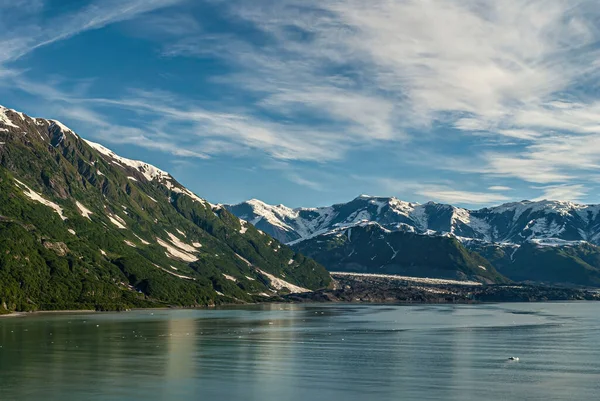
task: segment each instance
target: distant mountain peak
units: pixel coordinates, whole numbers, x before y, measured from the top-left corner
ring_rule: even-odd
[[[257,227],[323,264],[332,271],[344,271],[440,277],[469,278],[485,282],[503,282],[502,274],[512,279],[583,285],[600,285],[600,206],[548,200],[514,202],[478,210],[470,210],[447,204],[432,202],[421,204],[391,198],[362,195],[348,202],[320,208],[297,208],[291,213],[279,213],[284,208],[260,203],[260,208],[251,207],[254,202],[225,207],[238,216],[246,213]]]
[[[600,243],[600,205],[583,205],[572,202],[548,200],[511,202],[478,210],[470,210],[448,204],[437,203],[432,201],[423,204],[403,201],[393,197],[377,197],[364,194],[347,203],[342,203],[320,208],[301,208],[291,209],[282,205],[272,206],[258,200],[246,202],[253,207],[253,218],[248,221],[261,222],[260,228],[284,241],[296,243],[325,233],[366,221],[376,223],[389,230],[396,231],[409,231],[426,235],[452,235],[464,242],[473,240],[514,244],[518,245],[527,240],[553,238],[566,241],[589,241],[593,243]],[[228,206],[235,213],[242,208],[243,203],[234,207]],[[277,232],[269,229],[269,225],[279,227]]]

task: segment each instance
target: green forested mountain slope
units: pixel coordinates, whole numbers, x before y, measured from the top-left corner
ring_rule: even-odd
[[[468,250],[454,237],[428,236],[387,230],[377,224],[364,224],[322,235],[300,242],[294,246],[298,251],[311,257],[332,271],[392,274],[411,276],[474,280],[486,283],[501,283],[509,281],[494,268],[490,262],[476,253]]]
[[[534,242],[527,242],[519,247],[509,248],[487,244],[472,245],[472,249],[488,259],[501,273],[517,281],[541,282],[542,283],[600,287],[600,247],[593,244],[583,242],[566,246],[540,246]]]
[[[76,309],[81,308],[114,309],[137,306],[174,305],[189,306],[251,301],[277,293],[327,287],[332,280],[324,268],[235,217],[223,208],[209,203],[193,194],[165,172],[144,163],[123,159],[103,147],[86,141],[58,122],[34,118],[0,107],[0,310]]]

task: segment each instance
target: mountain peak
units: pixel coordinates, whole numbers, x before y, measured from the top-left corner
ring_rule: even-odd
[[[225,212],[217,212],[216,208],[179,183],[168,173],[145,162],[123,158],[101,144],[85,140],[59,121],[39,118],[34,119],[2,106],[0,110],[0,185],[0,255],[9,255],[10,263],[0,276],[0,288],[10,289],[0,301],[0,310],[74,309],[95,306],[100,309],[121,309],[146,306],[192,306],[250,302],[277,294],[326,287],[332,279],[324,268]]]
[[[7,114],[7,112],[10,112],[17,113],[17,112],[11,109],[9,109],[3,106],[0,106],[0,124],[11,127],[15,128],[19,128],[18,127]]]
[[[394,197],[384,196],[377,196],[365,194],[361,194],[354,199],[357,200],[364,200],[379,199],[383,200],[384,199],[395,199]]]
[[[261,200],[254,198],[251,199],[245,202],[239,204],[246,203],[253,205],[268,206],[271,206]]]
[[[308,209],[304,208],[291,209],[281,205],[271,206],[255,199],[247,202],[253,206],[254,214],[252,221],[261,221],[261,229],[276,237],[282,228],[285,232],[277,239],[295,243],[320,235],[367,222],[376,223],[391,231],[407,231],[425,235],[454,235],[462,241],[481,241],[507,243],[518,245],[527,240],[545,238],[588,241],[600,244],[600,205],[580,205],[572,202],[543,200],[514,202],[494,207],[477,210],[469,210],[448,204],[443,204],[430,201],[423,205],[402,201],[392,197],[377,197],[363,194],[349,202],[326,207]],[[268,227],[277,227],[273,231]]]
[[[168,181],[172,178],[170,174],[154,166],[144,162],[125,158],[118,155],[111,150],[100,144],[87,140],[84,141],[101,154],[110,158],[115,163],[133,168],[141,173],[148,181],[152,181],[155,179],[162,181],[166,180]]]
[[[76,135],[74,131],[59,121],[54,119],[52,120],[47,120],[49,121],[53,124],[57,126],[63,133],[70,133],[74,135]]]

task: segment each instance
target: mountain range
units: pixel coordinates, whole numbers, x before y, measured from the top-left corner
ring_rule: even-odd
[[[116,309],[151,306],[193,306],[251,302],[279,294],[308,291],[329,286],[332,278],[323,267],[236,217],[223,207],[209,203],[180,184],[170,174],[146,163],[123,158],[101,145],[84,139],[59,121],[30,117],[20,112],[0,106],[0,312],[57,309]]]
[[[478,210],[470,210],[450,205],[431,202],[423,204],[402,201],[393,197],[378,197],[362,195],[349,202],[321,208],[289,208],[283,205],[272,206],[255,199],[235,205],[226,206],[232,213],[297,250],[325,265],[330,270],[391,273],[438,277],[466,277],[495,282],[501,281],[498,272],[512,280],[582,285],[600,285],[600,205],[585,205],[561,201],[521,201]],[[434,255],[439,258],[436,262],[428,261]]]
[[[215,205],[193,193],[168,173],[150,164],[121,157],[102,145],[86,140],[57,120],[37,118],[0,106],[0,312],[69,309],[109,310],[153,306],[196,306],[254,302],[275,296],[329,288],[334,284],[328,271],[364,272],[474,280],[485,283],[502,283],[518,281],[591,286],[600,286],[600,206],[556,201],[522,201],[479,210],[469,210],[439,203],[416,204],[391,197],[360,196],[350,202],[321,208],[289,208],[283,205],[271,206],[255,199],[235,205]]]

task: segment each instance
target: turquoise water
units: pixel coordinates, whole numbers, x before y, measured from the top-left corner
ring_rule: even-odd
[[[127,313],[40,315],[22,318],[0,318],[0,400],[13,400],[322,400],[596,400],[600,393],[600,303],[540,303],[461,306],[272,305],[239,309],[203,310],[137,311]],[[508,356],[519,356],[520,362],[507,362]]]

